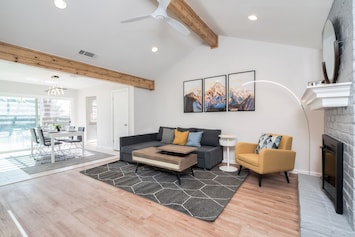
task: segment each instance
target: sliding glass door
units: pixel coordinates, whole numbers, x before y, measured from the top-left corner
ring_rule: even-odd
[[[31,137],[30,135],[29,128],[40,126],[47,126],[55,124],[58,124],[63,126],[69,123],[70,119],[71,105],[71,101],[64,99],[42,98],[11,97],[0,96],[0,152],[7,152],[26,149],[30,148]]]

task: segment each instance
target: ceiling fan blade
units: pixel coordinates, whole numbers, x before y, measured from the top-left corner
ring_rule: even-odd
[[[186,36],[190,34],[190,31],[185,25],[178,21],[170,17],[166,17],[165,19],[169,25],[173,27],[173,28],[181,33]]]
[[[184,25],[180,22],[172,18],[167,15],[167,8],[170,3],[171,0],[158,0],[159,4],[155,11],[149,15],[142,16],[129,19],[121,21],[121,23],[127,23],[142,20],[147,18],[152,17],[158,20],[166,20],[167,23],[176,30],[186,36],[190,34],[190,30]]]
[[[137,17],[136,17],[129,19],[121,21],[121,23],[127,23],[142,20],[151,17],[162,20],[163,19],[167,16],[166,11],[167,8],[170,3],[170,0],[158,0],[159,4],[155,11],[152,13],[148,15]]]
[[[167,16],[167,8],[170,2],[170,0],[158,0],[159,4],[155,11],[151,14],[152,17],[159,20],[164,20]]]
[[[159,4],[158,8],[159,7],[160,7],[165,10],[166,10],[169,4],[170,4],[170,0],[158,0]]]
[[[145,19],[151,17],[151,15],[146,15],[144,16],[136,17],[121,21],[121,23],[126,23],[133,22]]]

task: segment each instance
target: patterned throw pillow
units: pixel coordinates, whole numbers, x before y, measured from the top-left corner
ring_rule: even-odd
[[[282,138],[282,136],[273,136],[269,134],[263,134],[259,139],[259,141],[256,150],[255,149],[256,154],[259,154],[260,150],[264,148],[267,148],[278,149],[278,147]]]
[[[203,131],[199,131],[201,132],[189,132],[188,139],[186,145],[188,146],[201,147],[201,144],[200,144],[202,136]]]
[[[173,144],[178,145],[185,145],[187,141],[189,133],[189,131],[181,132],[176,129],[175,128],[174,137]]]

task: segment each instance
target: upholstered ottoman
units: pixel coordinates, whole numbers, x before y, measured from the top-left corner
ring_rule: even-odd
[[[150,147],[138,150],[132,151],[132,161],[137,162],[137,166],[136,171],[137,173],[139,164],[143,164],[164,169],[175,172],[178,178],[179,184],[181,184],[180,175],[182,172],[190,168],[193,175],[192,165],[197,164],[197,154],[190,153],[197,149],[194,147],[183,146],[173,145],[165,145],[167,146],[155,147]]]

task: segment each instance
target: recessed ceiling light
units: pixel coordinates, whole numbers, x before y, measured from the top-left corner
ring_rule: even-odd
[[[256,15],[252,14],[253,15],[249,15],[248,18],[248,19],[252,21],[256,21],[258,18]]]
[[[151,50],[151,51],[155,53],[156,51],[157,53],[158,49],[156,46],[153,46]]]
[[[57,8],[61,9],[65,9],[67,6],[66,2],[63,0],[54,0],[54,3]]]

